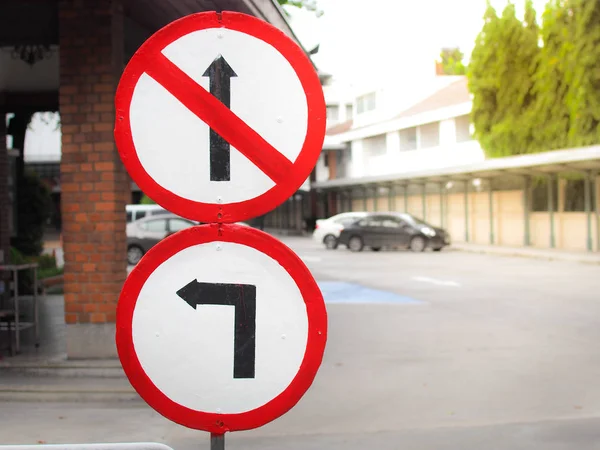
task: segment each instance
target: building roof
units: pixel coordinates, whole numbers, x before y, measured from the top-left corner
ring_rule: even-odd
[[[574,171],[596,171],[600,169],[600,145],[580,148],[551,151],[541,153],[521,155],[490,159],[477,163],[431,170],[423,170],[356,178],[343,178],[314,183],[311,187],[319,189],[328,189],[389,183],[405,184],[431,182],[442,182],[450,180],[466,180],[476,178],[491,178],[506,174],[522,175],[545,174]]]
[[[334,125],[330,127],[326,130],[326,134],[331,136],[332,135],[343,133],[351,129],[353,124],[353,120],[349,120],[344,122]]]
[[[471,108],[471,100],[468,88],[468,82],[466,76],[438,76],[431,87],[431,94],[394,116],[383,118],[375,122],[357,126],[351,120],[331,127],[327,131],[327,135],[339,137],[343,142],[363,138],[369,135],[375,135],[437,121],[461,115],[468,114]]]
[[[423,113],[461,104],[471,101],[468,89],[467,77],[460,77],[458,80],[439,90],[430,96],[399,114],[395,119],[408,117]]]

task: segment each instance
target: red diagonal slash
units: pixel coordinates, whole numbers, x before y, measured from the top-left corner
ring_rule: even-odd
[[[255,131],[216,98],[207,91],[161,53],[147,56],[147,64],[145,68],[145,72],[168,91],[194,114],[245,156],[272,180],[278,184],[285,181],[293,168],[293,164]]]

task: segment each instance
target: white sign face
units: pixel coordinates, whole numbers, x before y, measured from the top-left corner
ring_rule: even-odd
[[[207,29],[188,34],[167,46],[162,52],[165,56],[203,88],[210,92],[210,78],[204,75],[219,54],[237,75],[230,78],[230,109],[292,163],[301,151],[307,129],[307,101],[300,82],[289,62],[273,47],[261,40],[247,34],[227,29]],[[181,197],[202,203],[216,203],[219,196],[223,203],[241,202],[261,195],[275,185],[271,179],[235,148],[231,148],[229,181],[211,181],[210,151],[211,145],[210,127],[185,106],[163,86],[145,73],[140,78],[134,91],[131,106],[131,128],[133,140],[140,162],[155,181]]]
[[[322,361],[327,333],[327,315],[322,295],[314,279],[302,261],[287,247],[267,234],[246,226],[221,224],[188,228],[166,238],[151,249],[131,272],[124,285],[117,309],[117,350],[125,372],[136,391],[158,412],[183,425],[216,433],[253,428],[265,424],[289,410],[309,388]]]
[[[132,333],[135,350],[143,369],[159,390],[176,403],[194,410],[221,413],[239,413],[258,408],[280,394],[291,382],[297,373],[305,353],[308,329],[306,306],[298,288],[288,273],[275,260],[252,248],[235,243],[217,242],[192,246],[178,253],[159,266],[148,278],[139,295],[133,316]],[[197,304],[194,309],[176,293],[194,281],[208,283],[255,286],[255,370],[245,378],[234,378],[235,348],[235,308],[252,308],[249,301],[245,304],[230,306],[211,304]],[[216,298],[205,298],[198,301],[215,302]]]
[[[203,13],[185,18],[162,29],[146,41],[128,63],[117,89],[115,138],[122,159],[132,178],[144,192],[168,210],[198,221],[230,223],[261,215],[273,209],[295,193],[312,171],[321,151],[325,130],[325,104],[318,75],[303,50],[276,28],[255,18],[233,13]]]

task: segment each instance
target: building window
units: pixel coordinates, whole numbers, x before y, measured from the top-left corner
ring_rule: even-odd
[[[346,120],[351,120],[353,117],[353,108],[352,104],[347,104],[346,107]]]
[[[363,95],[357,98],[357,112],[358,114],[376,109],[376,96],[375,92]]]
[[[531,191],[531,210],[534,212],[548,212],[548,179],[535,179]],[[558,184],[556,180],[554,180],[552,189],[553,191],[553,210],[555,213],[558,209]]]
[[[456,138],[456,142],[463,142],[467,141],[472,140],[471,126],[470,119],[469,115],[464,115],[455,118]]]
[[[440,123],[438,122],[431,123],[419,126],[420,144],[419,148],[427,148],[436,147],[440,145]]]
[[[585,181],[582,179],[578,180],[576,179],[566,180],[565,192],[564,209],[565,212],[581,212],[585,211]],[[595,197],[595,187],[593,181],[590,184],[590,203],[591,211],[595,211],[596,200]]]
[[[404,129],[399,131],[400,137],[400,151],[408,151],[417,149],[417,131],[415,126],[411,128]]]
[[[326,109],[327,113],[327,119],[330,120],[335,121],[339,120],[339,109],[338,105],[327,105]]]
[[[374,136],[363,139],[363,149],[365,153],[369,156],[378,156],[386,154],[386,146],[387,146],[385,133],[380,135]]]

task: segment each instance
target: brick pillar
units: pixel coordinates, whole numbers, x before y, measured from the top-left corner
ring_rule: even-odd
[[[11,215],[8,210],[12,207],[9,203],[8,180],[8,153],[6,147],[6,113],[0,104],[0,255],[0,264],[8,263],[10,240],[9,229],[10,225],[9,222]],[[0,102],[3,101],[0,96]]]
[[[114,340],[116,303],[126,275],[125,206],[131,195],[126,173],[118,155],[113,139],[114,117],[114,94],[123,66],[123,9],[121,0],[61,0],[59,6],[60,72],[60,108],[62,132],[62,154],[61,169],[63,236],[65,256],[65,317],[67,324],[67,353],[69,358],[102,358],[117,357]]]

